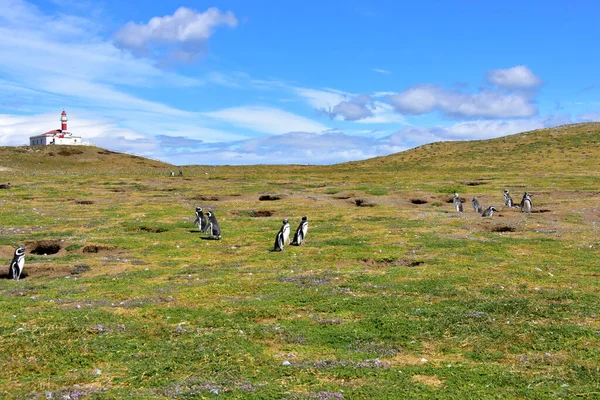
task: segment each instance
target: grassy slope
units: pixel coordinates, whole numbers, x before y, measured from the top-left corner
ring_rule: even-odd
[[[0,148],[0,173],[0,181],[11,181],[13,189],[0,192],[0,253],[8,266],[12,245],[28,243],[26,278],[18,282],[0,279],[0,361],[6,367],[0,377],[0,392],[5,398],[51,393],[97,397],[183,398],[228,396],[238,398],[497,398],[598,396],[600,324],[598,304],[598,255],[600,124],[585,124],[532,132],[486,141],[439,143],[386,157],[325,167],[303,166],[183,167],[184,177],[168,178],[169,165],[93,148],[66,148],[62,156],[54,149]],[[289,217],[294,229],[303,214],[309,216],[309,233],[305,247],[287,247],[283,253],[269,252],[282,218]],[[213,209],[223,228],[223,241],[202,240],[192,226],[194,205]],[[526,215],[501,207],[503,188],[509,188],[517,202],[524,189],[533,193],[536,213]],[[473,213],[468,202],[473,195],[501,211],[490,220]],[[56,255],[34,255],[30,249],[52,239],[62,248]],[[447,201],[456,189],[467,201],[464,215],[455,214]],[[281,201],[258,201],[263,194],[280,195]]]

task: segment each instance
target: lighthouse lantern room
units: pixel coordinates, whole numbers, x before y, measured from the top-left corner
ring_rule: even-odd
[[[30,137],[30,146],[59,145],[81,145],[82,144],[81,136],[75,135],[67,130],[67,123],[68,119],[66,111],[63,110],[60,117],[61,129],[52,130],[42,134]]]

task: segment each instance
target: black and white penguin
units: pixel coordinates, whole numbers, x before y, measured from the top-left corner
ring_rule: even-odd
[[[514,207],[514,203],[512,198],[510,195],[508,190],[506,188],[504,191],[504,201],[506,206],[510,208]]]
[[[195,218],[194,224],[197,225],[200,232],[206,232],[206,229],[208,225],[208,222],[206,216],[203,212],[203,209],[200,207],[196,207],[195,211],[196,215],[196,220]]]
[[[454,195],[453,202],[457,212],[463,212],[463,206],[460,200],[458,193],[454,193]]]
[[[208,211],[206,215],[208,219],[208,223],[206,228],[206,232],[210,234],[213,238],[221,240],[221,230],[216,218],[212,212]]]
[[[482,214],[482,217],[492,217],[493,213],[494,212],[498,210],[493,206],[489,206]]]
[[[522,199],[521,204],[521,212],[530,213],[532,212],[532,207],[533,207],[532,203],[531,198],[532,195],[527,192],[525,192]]]
[[[291,231],[290,225],[287,218],[282,221],[282,225],[281,229],[283,236],[284,245],[289,245],[290,243],[290,229]]]
[[[293,240],[291,244],[299,246],[302,245],[307,233],[308,228],[308,224],[307,217],[303,216],[301,221],[297,229],[296,230]]]
[[[474,211],[478,213],[482,213],[483,212],[483,208],[481,204],[479,202],[477,198],[478,197],[473,197],[472,202],[472,204]]]
[[[9,271],[9,277],[15,280],[19,280],[24,267],[25,260],[24,256],[25,252],[25,248],[20,247],[15,250],[14,256],[11,263]]]
[[[283,231],[283,227],[277,233],[274,245],[274,251],[283,251],[284,249],[284,242]]]

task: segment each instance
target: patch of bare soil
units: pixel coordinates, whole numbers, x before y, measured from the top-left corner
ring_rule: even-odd
[[[266,195],[261,195],[259,198],[260,201],[273,201],[280,200],[282,197],[278,195],[272,195],[268,194]]]
[[[354,204],[358,207],[373,207],[376,205],[373,203],[363,199],[358,198],[353,200]]]
[[[370,258],[372,259],[364,259],[360,262],[365,266],[372,268],[384,267],[399,266],[415,267],[425,263],[421,260],[396,259],[382,260],[377,260]]]
[[[250,214],[252,217],[269,217],[275,214],[275,211],[273,210],[252,210],[251,209]]]
[[[16,249],[16,247],[4,245],[0,246],[0,258],[4,259],[8,259],[12,260],[12,258]],[[11,261],[8,262],[4,264],[7,264]]]
[[[421,383],[430,386],[438,387],[441,386],[443,382],[436,376],[434,375],[415,375],[411,377],[414,382],[416,382]]]
[[[82,252],[85,253],[101,253],[112,252],[119,249],[114,248],[114,247],[102,244],[88,244],[82,248]]]

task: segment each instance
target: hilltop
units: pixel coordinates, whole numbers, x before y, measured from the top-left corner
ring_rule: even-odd
[[[163,162],[142,157],[108,150],[92,146],[64,146],[34,146],[0,147],[0,166],[5,171],[12,171],[18,173],[54,174],[59,171],[64,174],[75,173],[115,173],[129,171],[133,173],[149,170],[169,168],[173,166]]]

